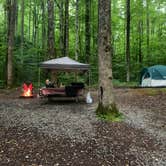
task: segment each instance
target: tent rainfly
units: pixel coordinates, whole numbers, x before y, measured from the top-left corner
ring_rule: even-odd
[[[144,68],[141,72],[141,78],[140,83],[142,87],[153,87],[166,86],[166,66],[162,65],[154,65],[156,66],[147,67],[149,68]]]
[[[89,70],[89,64],[86,64],[78,62],[68,57],[60,57],[62,58],[53,59],[46,61],[40,63],[40,67],[43,68],[52,70],[67,71],[85,71]]]

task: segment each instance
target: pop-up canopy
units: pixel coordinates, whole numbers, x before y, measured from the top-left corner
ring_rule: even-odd
[[[78,62],[68,57],[63,57],[61,58],[53,59],[40,63],[40,67],[42,68],[54,70],[70,71],[85,71],[89,70],[89,64],[86,64]]]

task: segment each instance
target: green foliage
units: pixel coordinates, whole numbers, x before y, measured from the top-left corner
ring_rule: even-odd
[[[97,108],[96,111],[97,116],[102,119],[108,121],[122,121],[123,117],[122,113],[120,113],[115,103],[114,103],[109,106],[103,106],[103,104],[101,103],[99,103]]]
[[[150,50],[148,55],[147,53],[147,27],[146,23],[147,15],[146,3],[141,3],[145,1],[135,0],[131,0],[131,34],[130,41],[131,49],[130,47],[131,59],[131,83],[127,84],[125,83],[126,77],[125,40],[125,22],[126,4],[124,0],[112,0],[112,19],[111,23],[112,33],[112,47],[113,53],[112,62],[114,82],[114,86],[134,86],[139,84],[140,70],[144,67],[157,64],[166,64],[166,44],[165,40],[166,36],[165,15],[165,1],[149,1],[150,31],[149,44]],[[39,70],[38,65],[40,62],[47,59],[47,38],[44,42],[45,46],[46,47],[42,48],[42,26],[44,24],[47,32],[47,1],[44,1],[45,5],[45,23],[42,20],[41,0],[34,1],[25,1],[24,24],[24,43],[23,54],[21,48],[21,1],[18,1],[18,17],[15,35],[15,43],[13,60],[14,68],[14,81],[16,85],[20,85],[25,80],[30,80],[37,83]],[[91,74],[90,81],[92,86],[96,86],[98,81],[98,66],[97,49],[98,35],[97,37],[98,29],[98,1],[95,0],[91,2],[90,26],[91,24],[91,55],[90,59],[91,69]],[[5,80],[6,70],[7,40],[7,18],[5,12],[5,1],[0,1],[0,17],[1,15],[0,24],[0,80]],[[79,1],[79,55],[78,60],[81,62],[86,62],[85,49],[85,1]],[[75,21],[75,0],[70,0],[69,11],[69,55],[71,58],[75,58],[75,36],[76,32]],[[57,54],[57,57],[63,56],[60,50],[60,33],[59,26],[60,20],[59,5],[63,0],[57,0],[55,4],[55,46]],[[142,30],[141,50],[142,56],[142,62],[139,62],[139,38],[138,23],[141,19],[143,21]],[[74,79],[74,76],[60,75],[60,80],[66,84]],[[41,83],[45,80],[48,72],[41,71]],[[36,27],[33,26],[34,17],[37,17],[36,23]],[[85,81],[81,75],[78,78],[79,81]],[[35,29],[36,31],[36,42],[34,41]],[[35,16],[35,8],[38,13]]]
[[[118,80],[114,79],[113,82],[114,87],[134,87],[138,86],[138,82],[122,82]]]

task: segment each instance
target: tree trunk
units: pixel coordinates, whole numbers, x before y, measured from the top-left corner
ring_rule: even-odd
[[[31,34],[33,34],[32,39],[34,45],[36,45],[36,19],[37,21],[36,16],[37,18],[36,13],[36,0],[35,0],[33,6],[34,4],[33,9],[33,30],[32,28],[33,33]]]
[[[91,30],[90,21],[90,17],[91,9],[90,11],[91,5],[91,0],[85,0],[85,52],[86,62],[89,63],[90,55],[90,46],[91,42],[90,44],[91,34]]]
[[[45,0],[42,0],[41,4],[42,16],[42,48],[44,52],[46,48],[46,19],[45,6]]]
[[[4,33],[5,33],[4,37],[4,41],[6,41],[7,37],[7,1],[6,4],[4,6]]]
[[[150,31],[149,30],[150,26],[149,28],[149,0],[146,0],[146,29],[147,43],[147,57],[150,61],[150,56],[149,58],[150,55],[149,42]]]
[[[126,60],[127,74],[127,79],[126,79],[128,83],[130,80],[130,0],[126,0]]]
[[[59,13],[60,21],[59,21],[60,35],[60,45],[61,55],[64,56],[65,55],[64,50],[64,12],[63,14],[64,8],[64,4],[63,0],[61,0],[60,4]]]
[[[138,43],[139,41],[138,46],[138,57],[140,65],[141,65],[143,60],[142,49],[143,34],[143,13],[142,15],[143,7],[143,0],[139,0],[140,13],[139,13],[138,28],[139,39]]]
[[[99,0],[99,6],[98,4],[99,10],[98,14],[99,18],[98,38],[98,51],[99,75],[99,104],[103,104],[101,105],[105,108],[107,107],[108,109],[111,108],[111,107],[114,102],[113,90],[112,77],[113,79],[112,73],[112,69],[111,58],[112,54],[111,50],[110,35],[111,30],[110,19],[110,13],[111,1],[109,0]]]
[[[141,64],[143,60],[142,53],[142,35],[143,21],[141,20],[139,20],[138,25],[139,41],[138,46],[138,51],[139,63]]]
[[[20,29],[18,27],[19,19],[18,12],[19,8],[18,10],[19,6],[18,8],[18,2],[16,5],[16,11],[15,18],[16,16],[15,21],[15,33],[13,34],[18,35],[19,35],[20,31],[19,32]]]
[[[31,0],[29,0],[29,16],[28,20],[29,18],[28,22],[29,26],[28,24],[28,36],[30,42],[31,37],[30,39],[31,35],[31,11],[32,9],[31,4]]]
[[[47,40],[48,44],[47,48],[48,50],[48,59],[52,59],[56,57],[55,47],[55,43],[54,28],[54,0],[48,0],[48,42]],[[57,75],[55,71],[52,71],[51,74],[51,81],[57,83],[57,79],[56,75]]]
[[[21,7],[21,56],[23,56],[24,42],[24,0],[22,0]]]
[[[69,0],[66,0],[65,3],[65,20],[64,35],[64,56],[69,56]]]
[[[75,50],[75,59],[78,60],[79,50],[79,0],[76,0],[76,20],[75,21],[76,35]]]
[[[48,0],[48,57],[49,59],[54,58],[56,57],[55,52],[55,43],[54,28],[54,0]]]
[[[42,44],[41,43],[39,40],[39,13],[40,11],[39,4],[37,4],[42,2],[40,1],[39,3],[37,0],[36,9],[36,25],[35,29],[36,37],[36,45],[37,47]]]
[[[16,13],[16,8],[17,0],[7,0],[8,12],[7,10],[8,16],[8,44],[7,61],[7,86],[8,88],[12,87],[13,83],[13,55],[14,39],[15,29]]]

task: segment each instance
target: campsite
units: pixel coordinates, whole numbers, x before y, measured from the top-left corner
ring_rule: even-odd
[[[47,0],[1,0],[0,5],[0,128],[0,166],[166,166],[166,160],[166,37],[166,25],[165,21],[166,9],[165,0]]]
[[[84,103],[62,102],[49,102],[45,99],[40,100],[39,98],[24,100],[14,97],[19,95],[17,89],[12,92],[0,90],[0,123],[1,127],[0,132],[0,163],[6,165],[91,165],[155,165],[164,166],[166,157],[166,142],[165,138],[166,132],[165,118],[166,114],[165,110],[166,106],[166,89],[163,93],[161,89],[156,90],[152,89],[115,89],[118,104],[126,119],[122,122],[115,122],[113,123],[99,120],[95,115],[94,107],[95,109],[96,100],[91,106]],[[98,97],[93,93],[93,98]]]

